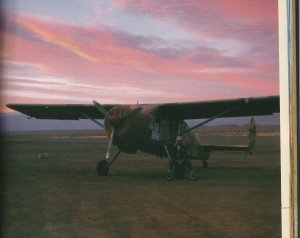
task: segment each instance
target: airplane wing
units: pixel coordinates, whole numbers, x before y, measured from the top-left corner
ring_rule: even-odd
[[[33,117],[39,119],[51,119],[66,120],[70,120],[87,119],[85,114],[94,119],[103,119],[104,115],[93,105],[75,104],[43,104],[45,105],[39,104],[8,104],[7,107],[20,112],[30,117]],[[116,105],[110,104],[112,105],[102,105],[107,111]]]
[[[180,120],[189,119],[197,119],[210,118],[215,116],[220,117],[238,117],[247,116],[266,115],[270,115],[274,113],[279,113],[279,96],[269,96],[267,97],[248,98],[236,99],[225,100],[205,101],[201,102],[179,103],[175,103],[163,104],[154,109],[152,113],[156,116],[164,116],[166,115],[170,118],[175,118]]]
[[[279,112],[279,96],[271,96],[267,97],[249,98],[211,101],[196,102],[178,103],[169,103],[156,105],[152,105],[153,110],[150,112],[156,117],[161,117],[165,116],[179,120],[190,119],[196,119],[209,118],[218,115],[217,117],[237,117],[244,116],[267,115]],[[104,115],[97,110],[94,105],[74,104],[8,104],[7,107],[20,112],[30,117],[33,117],[39,119],[50,119],[71,120],[86,119],[86,115],[94,119],[103,119]],[[107,111],[118,104],[102,105]]]

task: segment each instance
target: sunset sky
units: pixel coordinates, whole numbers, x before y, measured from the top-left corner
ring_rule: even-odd
[[[8,111],[4,105],[8,103],[90,103],[94,99],[102,103],[150,103],[192,101],[275,95],[279,94],[277,0],[172,0],[167,1],[157,0],[117,0],[113,1],[103,0],[42,0],[12,1],[4,2],[5,23],[4,46],[2,52],[3,72],[2,103],[1,112]]]

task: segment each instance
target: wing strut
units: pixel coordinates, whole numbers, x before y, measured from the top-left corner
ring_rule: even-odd
[[[217,119],[217,118],[222,116],[236,109],[236,107],[235,107],[228,109],[208,119],[202,122],[195,125],[196,126],[191,127],[186,130],[182,132],[178,133],[179,134],[171,137],[164,141],[164,143],[166,143],[175,139],[178,135],[180,136],[181,136],[199,127],[204,125],[213,120]]]

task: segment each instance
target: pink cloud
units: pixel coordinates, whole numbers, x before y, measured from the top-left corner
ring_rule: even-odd
[[[260,0],[247,1],[233,0],[220,0],[212,1],[208,0],[200,1],[184,1],[176,0],[163,3],[157,0],[125,0],[115,2],[117,6],[129,12],[134,11],[152,17],[173,28],[182,28],[193,33],[194,35],[205,36],[211,38],[211,40],[217,39],[220,41],[223,39],[230,39],[248,46],[251,50],[250,55],[244,57],[248,57],[247,61],[252,61],[271,60],[271,58],[278,58],[278,21],[277,16],[278,12],[277,5],[277,1],[273,0],[260,1]],[[274,67],[278,67],[278,63],[274,61]],[[268,58],[263,58],[265,54]]]
[[[39,77],[48,76],[66,80],[62,91],[55,88],[49,87],[50,77],[48,82],[36,84],[27,80],[27,86],[16,81],[14,85],[7,83],[8,96],[5,100],[11,102],[17,99],[9,93],[15,94],[19,90],[26,90],[40,98],[39,102],[45,103],[51,101],[66,103],[75,102],[79,103],[83,101],[92,99],[100,95],[104,102],[117,101],[132,101],[135,96],[137,100],[162,101],[180,101],[212,99],[226,97],[258,96],[278,93],[278,76],[277,61],[261,61],[262,56],[246,56],[232,57],[224,56],[223,52],[206,48],[186,49],[182,43],[181,48],[173,48],[167,45],[164,49],[155,49],[155,43],[160,40],[152,37],[138,37],[125,32],[116,32],[104,26],[97,28],[85,28],[66,24],[49,19],[45,20],[20,15],[9,19],[10,24],[16,25],[16,31],[7,31],[5,35],[5,62],[36,65],[39,69]],[[136,7],[155,15],[155,5],[145,1],[143,5],[137,3]],[[222,7],[233,13],[223,13],[234,19],[242,18],[242,14],[224,3]],[[206,10],[201,6],[193,1],[185,11],[200,12]],[[17,101],[26,102],[34,102],[36,98],[25,97],[23,93]],[[122,7],[130,8],[135,1],[123,1]],[[172,4],[170,8],[163,7],[162,12],[166,16],[172,12]],[[58,95],[56,99],[51,96],[40,97],[41,93],[45,95]],[[258,2],[248,14],[254,11],[259,6]],[[84,87],[80,91],[80,85],[90,85],[90,88]],[[269,48],[265,53],[266,57],[272,52]],[[6,77],[10,77],[11,72],[6,72]],[[237,8],[243,8],[242,4],[237,4]],[[213,3],[206,6],[214,8]],[[143,48],[144,45],[154,47]],[[179,10],[181,5],[175,6]],[[220,90],[225,91],[222,95]]]
[[[140,11],[141,13],[151,15],[158,19],[166,20],[168,19],[177,20],[185,23],[185,26],[188,26],[195,31],[201,31],[202,27],[219,26],[217,30],[222,30],[222,27],[231,26],[230,23],[240,23],[240,26],[249,26],[260,27],[264,29],[268,28],[277,31],[277,1],[271,0],[260,1],[260,0],[247,1],[233,0],[221,0],[209,1],[211,0],[196,1],[192,0],[188,1],[184,1],[176,0],[168,2],[162,2],[158,0],[121,0],[114,3],[119,7],[129,11]],[[213,28],[211,32],[212,34],[214,29]]]

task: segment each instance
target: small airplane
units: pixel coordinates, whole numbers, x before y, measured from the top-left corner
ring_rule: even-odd
[[[99,176],[104,176],[108,175],[109,169],[121,152],[133,154],[139,150],[143,152],[161,157],[165,157],[171,160],[170,149],[174,144],[177,136],[181,136],[189,158],[203,160],[203,167],[207,167],[209,155],[213,151],[243,151],[251,153],[255,145],[255,130],[249,134],[250,141],[248,145],[210,145],[202,144],[198,139],[193,130],[217,118],[268,115],[275,113],[279,113],[279,96],[262,97],[222,100],[195,102],[174,103],[133,105],[111,104],[102,105],[94,100],[92,104],[88,105],[78,104],[50,104],[46,105],[38,104],[8,104],[7,107],[20,112],[30,117],[41,119],[74,120],[85,119],[90,119],[101,127],[104,128],[109,139],[105,157],[98,162],[97,167],[97,172]],[[206,119],[190,128],[185,121],[189,119]],[[184,167],[175,168],[175,176],[180,177],[184,176]],[[117,146],[118,150],[114,156],[111,156],[111,149],[112,145]],[[252,118],[250,127],[255,127],[255,122]],[[100,123],[97,119],[104,119],[104,124]]]

